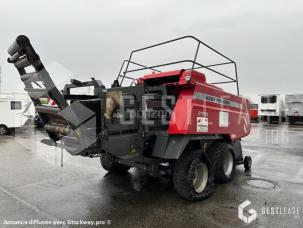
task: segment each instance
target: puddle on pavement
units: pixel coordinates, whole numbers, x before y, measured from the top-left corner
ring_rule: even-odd
[[[276,189],[279,186],[274,182],[269,180],[258,178],[250,178],[245,181],[245,184],[249,186],[250,187],[263,189],[270,190]]]

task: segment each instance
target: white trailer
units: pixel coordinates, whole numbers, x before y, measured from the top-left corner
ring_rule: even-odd
[[[4,135],[8,133],[11,129],[19,128],[23,126],[28,120],[34,116],[35,112],[34,107],[31,103],[31,101],[28,97],[28,96],[21,94],[0,94],[0,135]]]
[[[288,118],[289,124],[294,124],[297,122],[303,122],[303,94],[290,94],[285,96],[285,107],[286,115]]]
[[[259,94],[258,110],[261,120],[268,123],[275,123],[279,124],[285,117],[284,103],[283,98],[280,94],[261,94],[260,96]]]

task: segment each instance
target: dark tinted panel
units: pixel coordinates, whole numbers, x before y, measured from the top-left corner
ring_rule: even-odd
[[[277,99],[278,98],[274,95],[272,96],[262,96],[261,99],[261,103],[276,103]]]
[[[22,108],[21,101],[11,101],[11,110],[21,110]]]

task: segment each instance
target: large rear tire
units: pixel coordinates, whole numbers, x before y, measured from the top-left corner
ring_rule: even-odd
[[[212,169],[211,164],[205,155],[202,154],[201,150],[186,150],[177,161],[174,168],[173,175],[173,182],[176,192],[182,197],[192,201],[200,201],[205,199],[211,196],[214,190],[214,181]]]
[[[225,142],[215,142],[210,148],[208,152],[208,153],[212,160],[214,167],[214,173],[215,181],[219,182],[220,183],[226,183],[232,180],[235,174],[236,162],[232,146],[229,144]]]
[[[129,172],[128,171],[131,167],[121,164],[118,163],[116,158],[113,156],[109,154],[105,154],[105,153],[101,155],[100,160],[102,167],[107,171],[111,173],[121,174],[125,173]]]

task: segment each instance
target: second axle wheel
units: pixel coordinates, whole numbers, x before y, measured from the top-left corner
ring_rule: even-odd
[[[214,163],[214,172],[215,180],[219,182],[224,183],[231,181],[233,178],[235,173],[236,163],[232,146],[225,142],[217,142],[213,145],[212,145],[208,152],[212,159],[213,165]]]

